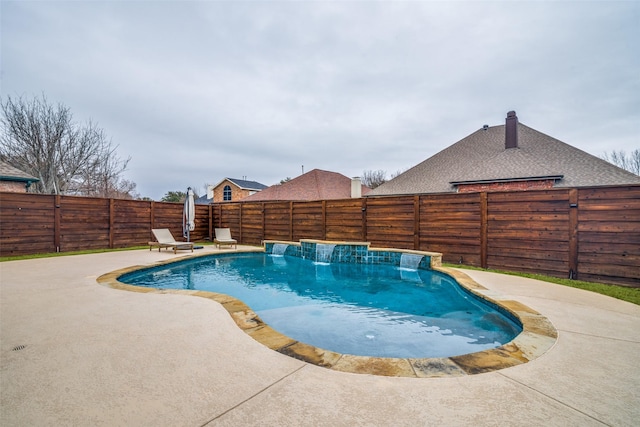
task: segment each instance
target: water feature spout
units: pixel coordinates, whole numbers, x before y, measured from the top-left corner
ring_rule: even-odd
[[[402,253],[400,259],[400,268],[404,268],[413,270],[417,270],[419,265],[421,261],[424,256],[422,255],[406,253]]]
[[[330,263],[333,252],[336,245],[334,244],[322,244],[318,243],[316,246],[316,257],[315,261],[322,263]]]
[[[273,245],[271,254],[273,255],[282,256],[285,254],[286,250],[289,245],[288,244],[278,243],[274,243]]]

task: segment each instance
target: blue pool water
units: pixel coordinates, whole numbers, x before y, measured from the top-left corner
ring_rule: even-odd
[[[127,274],[118,279],[133,285],[165,289],[194,289],[223,293],[238,298],[249,306],[270,326],[281,333],[301,342],[339,353],[369,356],[406,358],[445,357],[475,352],[497,347],[512,340],[522,329],[516,321],[465,291],[451,277],[435,271],[410,269],[378,264],[315,263],[302,258],[255,253],[241,253],[199,258]]]

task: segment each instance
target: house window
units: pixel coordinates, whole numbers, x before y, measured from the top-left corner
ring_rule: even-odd
[[[232,199],[232,191],[230,186],[228,185],[226,185],[223,190],[223,201],[231,201]]]

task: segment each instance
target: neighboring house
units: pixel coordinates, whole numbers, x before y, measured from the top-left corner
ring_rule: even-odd
[[[269,187],[258,193],[248,197],[242,201],[248,202],[261,201],[297,201],[341,199],[360,197],[372,190],[361,184],[360,178],[350,178],[338,173],[318,169],[314,169],[289,181]]]
[[[518,191],[547,188],[640,184],[640,176],[624,170],[606,161],[519,123],[515,111],[510,111],[507,116],[505,125],[484,127],[371,191],[368,196],[431,193],[494,191]]]
[[[242,180],[230,178],[224,178],[221,182],[214,186],[209,186],[207,193],[207,197],[208,203],[219,202],[229,202],[242,200],[249,196],[259,192],[266,188],[266,185],[253,181]]]
[[[195,199],[194,202],[197,205],[207,205],[213,202],[213,188],[215,188],[211,185],[207,185],[207,189],[205,194]]]
[[[29,191],[31,184],[40,180],[4,162],[0,161],[0,191],[25,193]]]
[[[194,200],[194,203],[197,205],[207,205],[211,203],[212,203],[213,199],[211,195],[211,197],[208,197],[208,194],[204,194],[204,195],[199,197]]]

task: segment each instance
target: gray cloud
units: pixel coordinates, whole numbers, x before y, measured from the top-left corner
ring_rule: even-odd
[[[507,110],[516,109],[521,122],[593,154],[640,148],[639,3],[631,2],[183,2],[22,2],[2,1],[2,95],[45,95],[70,107],[80,122],[92,118],[110,135],[121,157],[133,157],[126,177],[137,183],[140,194],[157,199],[168,191],[217,182],[226,177],[245,177],[270,185],[316,167],[354,176],[370,169],[383,169],[390,173],[409,168],[483,126],[503,123]]]

